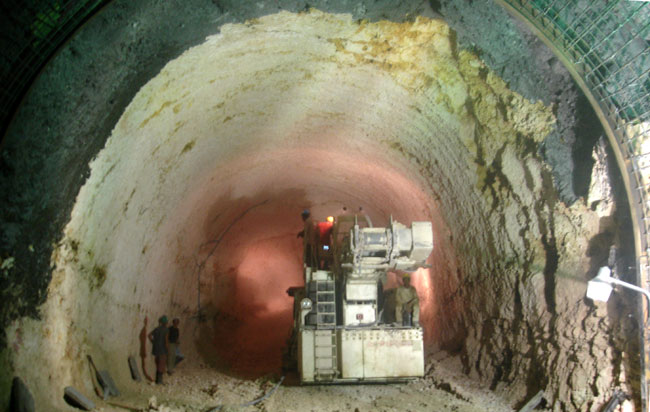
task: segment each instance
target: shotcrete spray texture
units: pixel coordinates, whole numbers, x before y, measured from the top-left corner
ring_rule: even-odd
[[[259,396],[280,371],[283,351],[293,323],[293,302],[286,289],[304,284],[300,212],[307,207],[316,220],[361,210],[378,226],[387,226],[391,218],[408,225],[413,221],[432,221],[434,248],[426,267],[411,275],[419,296],[427,359],[426,377],[408,385],[305,387],[283,386],[263,404],[268,411],[310,410],[514,410],[541,390],[550,411],[600,410],[618,386],[633,396],[625,405],[631,411],[639,390],[637,333],[633,298],[616,293],[606,306],[584,299],[586,283],[606,261],[612,245],[624,253],[630,245],[622,219],[627,210],[616,199],[605,142],[597,143],[588,195],[569,205],[558,198],[551,168],[540,156],[540,147],[555,129],[555,116],[548,102],[530,100],[513,91],[479,57],[456,44],[455,34],[443,20],[418,17],[403,23],[358,20],[349,15],[313,11],[272,13],[243,23],[221,25],[219,32],[170,61],[134,95],[90,165],[90,174],[77,195],[63,236],[52,252],[52,277],[39,319],[19,318],[6,329],[8,345],[3,352],[3,364],[12,374],[2,384],[8,400],[9,378],[19,375],[32,390],[38,410],[68,410],[61,394],[66,385],[92,395],[86,355],[91,353],[101,369],[108,369],[123,393],[121,401],[142,405],[155,396],[170,410],[204,410],[216,404],[236,405]],[[131,380],[126,357],[140,353],[139,333],[146,315],[154,320],[163,314],[181,319],[181,348],[187,358],[162,387]],[[389,273],[386,289],[398,286],[397,274]],[[19,111],[16,124],[28,123]],[[105,411],[112,407],[96,398]],[[152,371],[151,355],[144,362]]]
[[[228,372],[247,377],[257,377],[279,370],[282,352],[293,323],[293,300],[286,293],[288,286],[302,285],[302,240],[295,235],[302,229],[294,205],[309,202],[300,191],[287,190],[276,193],[261,193],[254,199],[220,202],[211,207],[216,211],[242,212],[233,220],[226,216],[218,218],[230,223],[226,234],[219,226],[209,227],[206,236],[215,240],[205,242],[205,248],[212,249],[209,267],[200,275],[215,279],[211,293],[215,302],[202,308],[213,323],[214,333],[213,338],[214,348],[207,346],[203,349],[207,358],[211,358]],[[413,276],[422,296],[422,320],[430,319],[431,294],[428,288],[428,273],[424,270]],[[391,274],[385,288],[397,287],[396,274]],[[413,193],[399,188],[395,193],[415,198]],[[281,200],[267,201],[279,197]],[[223,244],[220,249],[216,243]]]

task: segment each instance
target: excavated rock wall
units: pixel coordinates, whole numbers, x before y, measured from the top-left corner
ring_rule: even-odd
[[[606,190],[591,189],[595,198],[566,207],[556,196],[549,167],[538,157],[539,145],[552,129],[555,120],[549,108],[516,95],[476,55],[459,50],[445,22],[418,18],[413,23],[368,22],[314,11],[302,14],[280,13],[239,25],[224,25],[221,34],[182,54],[139,92],[117,125],[105,148],[91,164],[91,175],[79,195],[65,237],[52,256],[55,267],[41,321],[25,319],[12,325],[8,334],[15,373],[38,383],[40,405],[59,398],[59,381],[90,390],[86,375],[85,353],[96,353],[103,364],[119,364],[126,347],[135,354],[138,349],[137,334],[144,316],[175,310],[189,323],[195,308],[194,284],[185,275],[196,274],[196,263],[211,260],[209,244],[229,229],[226,218],[218,218],[227,209],[231,221],[253,207],[300,209],[307,203],[328,211],[328,195],[345,203],[368,202],[367,213],[384,221],[391,212],[399,219],[433,219],[436,243],[429,277],[418,284],[426,296],[428,345],[460,352],[467,373],[507,395],[514,406],[542,389],[554,410],[596,410],[611,394],[612,385],[623,385],[634,376],[634,346],[627,337],[635,336],[634,322],[625,316],[632,311],[619,299],[600,307],[584,298],[585,283],[606,260],[610,245],[618,243],[620,216]],[[218,291],[222,285],[208,276],[201,287]],[[125,368],[111,370],[122,383],[130,381]],[[299,228],[288,225],[273,234],[283,237]],[[200,343],[205,337],[196,334],[194,350],[202,356]],[[48,377],[33,368],[35,359],[50,373]],[[291,193],[280,201],[273,193]]]

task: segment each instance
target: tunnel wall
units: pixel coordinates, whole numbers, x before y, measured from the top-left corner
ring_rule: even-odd
[[[574,211],[591,215],[582,223],[558,224],[557,233],[548,229],[556,224],[548,217],[561,206],[554,202],[552,193],[546,192],[542,201],[535,200],[542,186],[548,187],[549,178],[531,150],[529,140],[539,141],[545,134],[528,128],[526,119],[516,119],[517,113],[493,107],[524,104],[523,100],[504,91],[504,85],[483,68],[480,62],[464,55],[467,72],[453,73],[459,87],[467,78],[478,77],[477,83],[488,83],[487,91],[473,88],[475,94],[469,100],[477,102],[476,107],[465,107],[466,100],[440,99],[423,94],[416,107],[426,108],[422,124],[438,124],[441,129],[437,134],[445,137],[437,147],[439,154],[429,154],[420,138],[387,141],[387,146],[406,162],[395,166],[400,170],[414,169],[427,179],[423,186],[438,203],[447,224],[454,229],[445,234],[459,258],[450,253],[446,259],[456,261],[457,271],[452,264],[433,274],[434,283],[447,285],[440,289],[440,299],[453,308],[459,308],[457,318],[439,316],[442,333],[437,342],[458,348],[465,353],[467,371],[476,374],[481,370],[484,378],[497,384],[511,380],[522,370],[527,375],[532,363],[537,374],[530,372],[531,381],[560,363],[542,363],[544,351],[556,345],[545,337],[559,332],[540,326],[549,320],[548,314],[535,317],[542,290],[546,306],[552,309],[557,285],[550,277],[556,267],[573,268],[574,261],[561,258],[563,250],[554,251],[553,234],[573,232],[585,237],[598,233],[595,216],[577,206]],[[132,313],[138,305],[133,302],[115,301],[100,289],[120,291],[109,286],[116,283],[115,273],[130,271],[127,266],[104,267],[114,249],[99,247],[104,256],[82,257],[83,270],[61,277],[61,283],[54,282],[52,290],[60,286],[71,290],[79,286],[70,280],[83,274],[86,288],[78,288],[76,294],[97,297],[127,313]],[[450,121],[449,109],[469,112],[479,121],[463,129],[445,126]],[[63,267],[74,258],[75,242],[61,244],[54,260]],[[530,327],[521,328],[527,333],[504,339],[504,332],[525,324],[517,314],[524,312],[530,317]],[[544,339],[533,352],[516,353],[519,341],[536,342],[538,328]],[[91,344],[104,347],[106,359],[112,358],[111,343],[97,343],[99,326],[90,327]],[[116,210],[111,209],[111,213],[96,215],[97,225],[104,234],[112,229],[110,218]],[[131,326],[108,324],[111,329],[137,330],[139,322],[134,319]],[[182,153],[189,141],[181,146],[171,145],[165,148],[175,155]],[[415,137],[422,134],[420,122],[408,121]],[[120,247],[131,252],[138,239],[134,237]],[[466,176],[469,183],[465,189],[451,176]],[[525,391],[534,389],[521,384],[512,398],[519,398]],[[81,251],[92,250],[105,241],[98,237],[97,244],[84,244]],[[126,277],[127,281],[118,287],[128,291],[137,282]],[[490,130],[490,123],[502,116],[505,122]],[[112,164],[106,163],[104,173],[97,173],[95,180],[106,175]],[[71,340],[70,347],[83,347],[87,343]],[[343,45],[342,54],[354,55],[358,50],[349,50]],[[522,260],[534,269],[520,271]],[[574,373],[580,376],[593,376],[593,367],[584,373]],[[504,348],[513,353],[512,357],[500,356]],[[555,395],[566,400],[567,394],[558,389]],[[161,306],[144,297],[150,308]],[[528,229],[523,235],[515,229],[518,225]],[[125,213],[132,213],[137,203],[130,204]],[[581,299],[574,297],[573,306],[582,305]],[[120,196],[127,200],[131,192],[125,190]],[[80,351],[71,353],[72,359],[83,355]],[[583,241],[574,250],[583,251],[585,246]],[[494,296],[482,294],[480,290],[491,290]],[[75,331],[62,329],[61,333],[75,335]],[[497,302],[503,299],[513,305],[502,305]],[[591,333],[594,325],[586,325],[587,333]],[[110,173],[108,179],[117,179],[117,174]],[[441,175],[441,164],[449,171]],[[502,134],[504,124],[511,132]],[[504,144],[503,140],[514,141],[514,145]],[[446,107],[437,114],[435,107]],[[459,143],[457,135],[467,137]],[[471,325],[486,325],[483,330]],[[477,228],[469,222],[480,222]],[[516,128],[505,124],[513,121]],[[162,107],[153,106],[152,113]],[[193,145],[185,154],[195,150]],[[526,159],[521,167],[520,157]],[[71,374],[82,373],[80,368]],[[123,207],[126,202],[115,202]],[[610,328],[606,324],[596,327]]]

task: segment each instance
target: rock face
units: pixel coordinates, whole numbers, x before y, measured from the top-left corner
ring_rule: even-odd
[[[8,330],[13,368],[40,388],[36,404],[46,405],[58,398],[56,382],[64,381],[88,392],[93,390],[85,379],[85,353],[97,353],[98,363],[125,365],[110,372],[125,385],[130,382],[125,354],[139,351],[138,332],[145,316],[179,315],[189,334],[184,351],[226,370],[275,359],[291,322],[291,303],[283,291],[300,281],[299,212],[307,206],[320,217],[359,205],[380,226],[392,215],[399,221],[432,220],[435,243],[430,269],[416,274],[428,347],[458,351],[466,373],[506,395],[517,406],[542,389],[552,410],[598,410],[611,394],[611,388],[636,380],[635,332],[631,306],[620,299],[601,307],[584,298],[586,283],[607,260],[611,246],[627,247],[618,232],[621,213],[605,184],[593,188],[587,205],[582,200],[568,207],[558,199],[550,169],[539,156],[539,146],[552,130],[555,119],[550,108],[515,93],[474,54],[458,48],[452,32],[444,21],[418,17],[412,23],[370,22],[314,10],[298,14],[283,12],[223,27],[220,32],[168,64],[138,92],[119,120],[105,146],[92,162],[90,176],[78,195],[65,235],[53,254],[54,271],[40,321],[23,319]],[[51,371],[48,379],[33,369],[34,359]],[[606,162],[597,162],[597,176],[607,176]],[[262,333],[267,344],[258,344]]]

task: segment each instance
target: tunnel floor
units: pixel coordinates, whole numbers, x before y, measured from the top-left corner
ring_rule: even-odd
[[[287,412],[320,411],[390,412],[419,411],[508,412],[513,411],[507,401],[462,373],[460,358],[441,351],[429,355],[427,359],[427,372],[424,378],[406,383],[351,385],[299,386],[293,376],[287,375],[281,385],[277,386],[280,375],[270,375],[252,380],[230,377],[201,363],[181,363],[173,375],[165,377],[165,384],[140,383],[135,391],[122,394],[119,398],[110,398],[107,402],[97,401],[97,406],[109,411],[112,406],[128,407],[134,410],[154,410],[170,412],[219,410],[224,411],[280,411]],[[266,396],[268,396],[254,405],[250,404]]]

